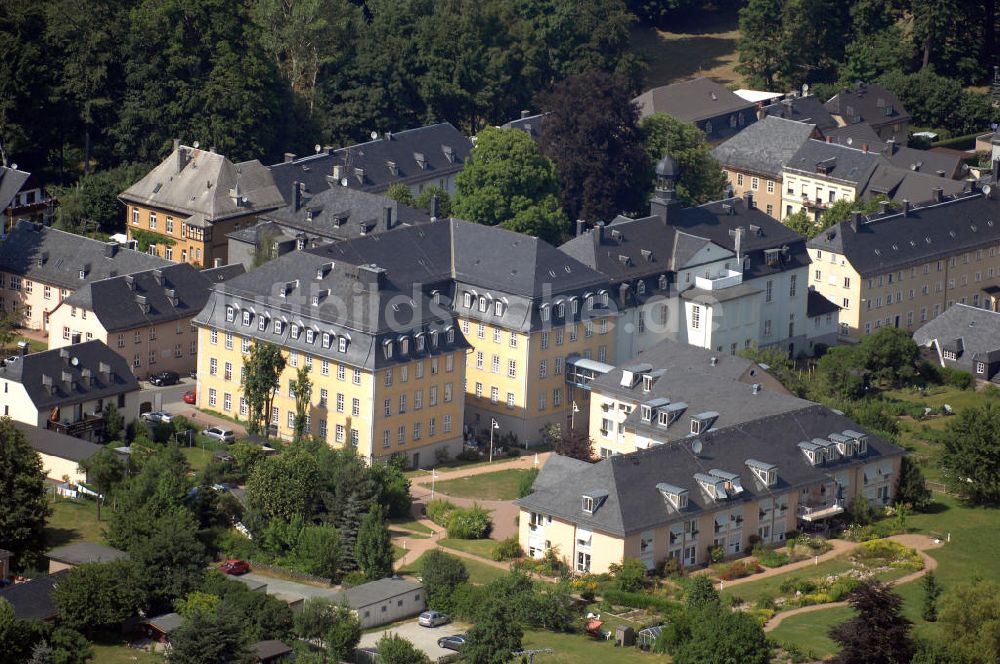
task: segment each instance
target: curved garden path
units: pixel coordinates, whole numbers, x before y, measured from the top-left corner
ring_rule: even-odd
[[[746,577],[724,582],[725,588],[759,580],[816,565],[817,561],[815,556],[779,567],[767,568],[763,571]],[[818,556],[818,562],[823,562],[853,550],[858,544],[847,540],[832,539],[827,542],[834,548]],[[705,568],[692,573],[696,574],[705,574],[713,572],[711,568]]]
[[[926,553],[926,550],[937,548],[944,544],[939,540],[935,540],[923,535],[911,534],[894,535],[889,538],[909,548],[915,549],[923,559],[924,565],[922,569],[889,582],[889,586],[906,584],[922,577],[929,572],[937,568],[938,561]],[[806,606],[777,614],[765,624],[764,631],[769,632],[774,630],[786,619],[794,616],[837,607],[849,606],[847,601],[836,602]],[[747,577],[749,579],[761,578],[764,574]],[[786,568],[775,568],[781,570]],[[859,545],[854,545],[851,549]]]

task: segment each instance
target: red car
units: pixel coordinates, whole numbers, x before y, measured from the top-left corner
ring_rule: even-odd
[[[190,390],[185,392],[182,398],[184,402],[188,404],[192,404],[192,405],[196,403],[196,390]]]
[[[227,560],[227,561],[219,566],[219,571],[225,574],[234,575],[241,575],[250,572],[250,565],[245,561],[235,559]]]

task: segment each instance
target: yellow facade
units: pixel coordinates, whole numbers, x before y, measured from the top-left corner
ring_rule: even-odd
[[[741,170],[730,167],[724,167],[723,171],[732,187],[734,196],[742,197],[747,191],[752,194],[756,207],[775,219],[782,219],[782,179],[763,175],[746,170]]]
[[[811,218],[816,218],[824,210],[838,200],[854,201],[858,194],[858,188],[856,184],[838,181],[815,174],[809,174],[799,171],[793,171],[786,169],[783,174],[782,197],[780,215],[781,220],[804,209]]]
[[[227,234],[254,223],[256,219],[254,214],[231,218],[200,226],[186,223],[187,216],[166,210],[132,205],[126,207],[128,238],[133,239],[135,230],[156,234],[162,239],[148,249],[149,253],[174,262],[184,262],[203,267],[213,267],[217,258],[222,266],[228,263],[228,245]]]
[[[833,302],[841,306],[840,319],[842,333],[855,340],[882,327],[894,327],[914,330],[955,303],[960,303],[997,310],[997,302],[982,291],[987,287],[1000,285],[1000,247],[993,245],[905,268],[862,278],[844,256],[825,250],[808,248],[811,260],[809,285]]]
[[[374,371],[350,366],[333,360],[283,349],[286,363],[273,403],[270,423],[276,427],[278,438],[289,440],[293,437],[295,401],[290,386],[300,366],[309,367],[313,390],[309,412],[309,433],[336,447],[353,446],[364,457],[371,459],[404,454],[413,466],[434,465],[436,449],[444,447],[452,457],[460,450],[463,401],[461,393],[464,376],[463,349],[417,360]],[[220,330],[198,327],[198,407],[221,412],[228,416],[244,420],[249,413],[241,401],[241,376],[244,358],[253,339]]]

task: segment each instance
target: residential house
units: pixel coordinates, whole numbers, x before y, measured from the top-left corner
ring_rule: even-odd
[[[510,129],[518,129],[523,131],[537,141],[541,138],[542,125],[548,113],[533,114],[527,110],[522,110],[519,118],[510,121],[501,125],[501,128]]]
[[[114,404],[128,423],[138,415],[139,386],[124,359],[101,342],[95,340],[63,348],[17,356],[0,368],[0,406],[4,415],[25,423],[94,442],[103,442],[105,423],[103,413],[106,404]]]
[[[421,584],[401,579],[397,577],[391,577],[369,582],[349,588],[333,596],[334,601],[345,604],[355,613],[363,630],[399,621],[417,615],[426,609],[426,595]]]
[[[12,607],[16,618],[27,620],[38,620],[51,623],[58,617],[58,610],[53,597],[53,590],[64,576],[68,573],[64,571],[37,577],[25,582],[12,585],[5,588],[0,587],[0,599],[6,600]]]
[[[81,287],[93,281],[166,266],[169,262],[159,258],[123,247],[113,242],[107,243],[28,222],[20,222],[0,247],[0,316],[16,309],[22,313],[24,328],[49,331],[48,316],[60,302]]]
[[[886,326],[914,330],[957,303],[996,311],[1000,306],[1000,220],[1000,205],[994,191],[989,193],[975,192],[917,207],[905,203],[896,210],[885,204],[881,213],[866,218],[859,214],[822,232],[808,242],[808,251],[812,261],[809,285],[840,307],[841,333],[854,340]]]
[[[70,569],[84,564],[109,562],[129,557],[126,552],[107,546],[91,542],[77,542],[52,549],[44,555],[49,561],[48,573],[53,574],[60,571]]]
[[[578,227],[578,236],[563,245],[560,250],[608,277],[619,315],[614,358],[630,358],[668,338],[734,355],[740,349],[768,346],[779,347],[793,354],[806,348],[806,282],[808,263],[804,238],[759,210],[750,191],[744,196],[682,209],[672,192],[678,169],[672,159],[666,158],[657,165],[657,192],[651,202],[651,216],[638,219],[619,217],[588,232]]]
[[[856,123],[822,130],[823,140],[836,144],[862,150],[867,144],[869,151],[882,153],[888,149],[889,142],[883,141],[871,126],[865,122]]]
[[[294,183],[291,204],[260,216],[260,224],[229,233],[229,255],[231,264],[241,263],[248,269],[266,260],[295,250],[382,232],[398,227],[430,222],[432,216],[437,218],[436,199],[432,199],[431,215],[393,200],[383,193],[375,194],[353,188],[336,186],[313,193],[306,192],[302,183]]]
[[[57,201],[47,193],[33,174],[19,170],[16,164],[9,166],[0,166],[0,209],[3,213],[3,223],[0,229],[0,235],[5,235],[21,221],[35,221],[48,223],[53,217]]]
[[[14,426],[25,435],[26,439],[39,456],[43,465],[43,472],[48,479],[62,482],[64,477],[68,477],[71,483],[86,483],[88,474],[80,469],[80,464],[93,456],[101,449],[100,445],[49,429],[22,422],[15,421]]]
[[[865,147],[860,149],[839,145],[828,141],[810,140],[805,142],[784,166],[781,220],[803,209],[813,217],[817,217],[830,205],[841,199],[852,201],[860,197],[878,163],[879,156]]]
[[[609,457],[595,464],[554,457],[544,466],[529,495],[519,500],[519,542],[529,556],[539,558],[552,549],[578,573],[605,573],[625,559],[638,559],[650,570],[672,557],[688,568],[708,563],[715,548],[727,556],[743,555],[758,541],[765,546],[783,544],[785,533],[837,516],[854,498],[865,498],[877,508],[891,504],[903,450],[885,441],[825,406],[817,404],[733,426],[713,428],[670,444],[655,445],[646,450]],[[656,407],[655,419],[669,404]]]
[[[666,340],[625,363],[590,381],[591,405],[589,416],[589,432],[594,455],[603,458],[616,454],[625,454],[657,445],[674,443],[709,430],[740,425],[758,419],[812,406],[810,402],[791,396],[785,388],[761,366],[749,360]]]
[[[764,115],[781,118],[814,125],[822,132],[836,128],[838,124],[819,98],[813,95],[805,96],[790,96],[776,102],[766,105],[762,109]]]
[[[766,116],[713,149],[713,156],[720,162],[727,177],[732,195],[741,196],[750,191],[757,207],[775,219],[781,218],[784,167],[805,142],[820,135],[815,125],[771,116]]]
[[[437,186],[452,194],[455,190],[455,178],[462,169],[472,149],[472,142],[450,123],[439,123],[398,132],[386,132],[380,138],[374,131],[371,141],[333,150],[329,148],[318,150],[316,154],[302,157],[287,152],[284,162],[268,167],[287,204],[292,202],[294,183],[299,182],[306,192],[314,195],[330,187],[343,186],[372,193],[385,193],[393,184],[406,184],[415,196],[426,187]]]
[[[889,141],[882,153],[890,164],[899,168],[952,180],[956,180],[968,177],[970,173],[969,167],[965,162],[965,153],[944,152],[937,150],[919,150],[896,144],[894,141]]]
[[[905,144],[908,138],[909,128],[911,117],[895,95],[879,84],[861,84],[851,89],[843,88],[824,105],[840,126],[865,122],[871,126],[882,140],[887,141],[891,139],[900,144]]]
[[[84,341],[96,340],[104,343],[126,361],[136,377],[143,377],[167,369],[185,375],[197,368],[197,332],[191,323],[192,318],[205,306],[212,286],[244,273],[243,265],[232,265],[211,269],[199,270],[189,264],[181,263],[87,283],[59,304],[50,315],[49,349],[60,348]]]
[[[255,223],[257,215],[285,204],[270,171],[256,160],[234,163],[211,148],[206,150],[184,145],[175,139],[171,154],[142,178],[119,195],[119,199],[125,204],[128,238],[136,240],[140,248],[170,261],[188,263],[197,267],[225,265],[228,261],[227,233]]]
[[[956,302],[941,314],[920,327],[913,334],[914,342],[928,349],[934,361],[942,366],[966,371],[979,380],[998,382],[1000,378],[1000,312]]]
[[[738,96],[722,85],[708,78],[702,77],[650,89],[632,100],[639,108],[640,117],[644,118],[656,113],[665,113],[683,122],[693,123],[704,132],[709,142],[713,144],[726,140],[757,120],[756,104]]]

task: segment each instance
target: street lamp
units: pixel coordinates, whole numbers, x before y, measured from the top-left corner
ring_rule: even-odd
[[[434,500],[435,494],[436,469],[432,469],[432,487],[431,500]]]
[[[495,418],[491,417],[490,438],[490,445],[489,462],[491,463],[493,459],[493,450],[494,430],[499,429],[499,426]]]

